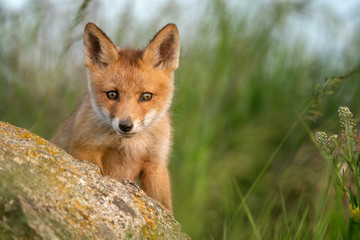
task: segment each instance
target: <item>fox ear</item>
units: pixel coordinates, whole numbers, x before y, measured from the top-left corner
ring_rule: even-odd
[[[105,67],[119,59],[118,58],[118,49],[111,41],[106,35],[103,31],[94,24],[89,22],[85,27],[84,32],[84,39],[83,37],[85,55],[85,59],[87,67],[91,70],[95,67]]]
[[[155,68],[160,68],[160,69],[173,71],[177,68],[179,63],[180,45],[180,40],[178,30],[175,24],[168,24],[159,31],[149,43],[144,52],[143,61],[147,63]]]

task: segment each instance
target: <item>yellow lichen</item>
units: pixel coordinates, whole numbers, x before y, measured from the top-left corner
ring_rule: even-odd
[[[83,207],[78,204],[77,200],[76,200],[73,202],[76,207],[80,209],[83,209]]]
[[[54,149],[55,148],[46,147],[46,149],[49,153],[51,155],[55,155],[59,153],[60,152]]]
[[[145,220],[146,224],[150,227],[151,231],[154,231],[156,227],[157,221],[157,220],[153,213],[152,209],[148,206],[144,205],[143,201],[140,200],[136,195],[132,193],[131,195],[134,200],[135,204],[136,204]]]
[[[66,191],[66,188],[63,186],[61,186],[59,187],[60,193],[64,193],[62,192]]]

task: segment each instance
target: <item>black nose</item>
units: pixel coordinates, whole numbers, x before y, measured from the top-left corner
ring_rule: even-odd
[[[124,132],[128,132],[132,130],[133,126],[132,122],[128,120],[124,120],[126,121],[121,121],[119,122],[119,126],[120,130]]]

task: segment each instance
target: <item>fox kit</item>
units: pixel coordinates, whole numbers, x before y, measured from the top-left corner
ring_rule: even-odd
[[[145,192],[151,197],[159,201],[172,211],[169,175],[167,166],[171,141],[171,127],[169,115],[169,110],[172,100],[174,88],[173,79],[173,73],[177,69],[179,61],[180,41],[176,25],[168,24],[157,33],[144,50],[124,49],[115,46],[102,30],[92,23],[88,23],[85,28],[83,41],[84,45],[86,67],[88,71],[88,93],[80,104],[76,111],[66,120],[52,139],[52,141],[76,158],[89,161],[98,165],[103,173],[117,180],[128,179],[133,181],[138,177]]]

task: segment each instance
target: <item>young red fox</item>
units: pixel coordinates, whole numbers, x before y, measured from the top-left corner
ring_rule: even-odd
[[[84,35],[84,42],[85,60],[88,71],[88,93],[74,113],[63,124],[51,141],[56,144],[76,158],[89,161],[98,165],[103,173],[117,180],[128,179],[133,181],[139,177],[143,190],[151,197],[159,201],[172,211],[169,176],[167,166],[171,140],[171,127],[169,115],[169,110],[172,100],[174,87],[173,82],[173,73],[177,69],[179,61],[180,41],[176,25],[172,24],[167,25],[159,31],[144,50],[122,49],[115,46],[102,30],[92,23],[88,23],[85,28]]]

